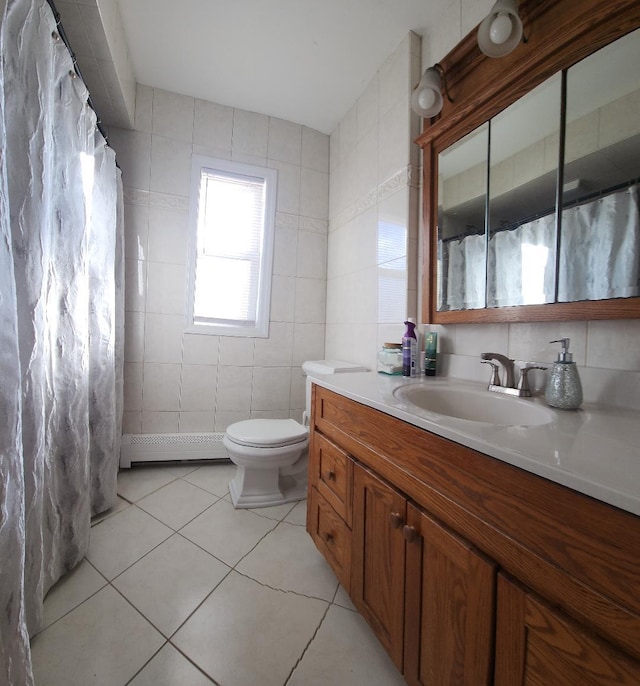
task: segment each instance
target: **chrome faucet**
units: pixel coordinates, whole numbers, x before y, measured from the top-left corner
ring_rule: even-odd
[[[530,370],[535,369],[545,370],[546,367],[528,364],[520,369],[520,378],[517,387],[515,383],[515,370],[514,361],[504,355],[496,353],[486,352],[481,354],[481,362],[492,366],[492,375],[488,387],[489,391],[497,392],[522,397],[527,397],[531,396],[531,392],[528,380],[528,374]],[[495,360],[504,368],[506,376],[505,386],[501,384],[499,373],[499,365],[492,361]]]
[[[504,369],[506,374],[505,387],[508,388],[515,388],[514,375],[514,360],[510,359],[504,355],[497,353],[485,352],[481,354],[481,360],[484,361],[495,360],[499,362]]]

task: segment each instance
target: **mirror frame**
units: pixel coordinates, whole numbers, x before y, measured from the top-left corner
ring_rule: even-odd
[[[438,312],[437,307],[437,246],[438,182],[437,163],[439,153],[503,110],[552,75],[571,66],[606,45],[640,27],[640,3],[623,0],[584,0],[577,5],[574,0],[521,0],[519,10],[527,43],[523,42],[510,54],[502,58],[488,58],[478,49],[476,28],[441,61],[453,102],[445,99],[441,114],[429,120],[423,120],[423,132],[415,142],[423,149],[423,177],[422,322],[444,324],[483,322],[489,323],[640,318],[640,297]]]

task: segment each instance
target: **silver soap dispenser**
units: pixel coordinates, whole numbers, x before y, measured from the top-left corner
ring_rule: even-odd
[[[583,398],[582,388],[576,363],[572,359],[572,355],[569,351],[570,338],[561,338],[550,343],[561,343],[562,349],[549,375],[545,396],[549,405],[560,409],[577,409],[581,405]]]

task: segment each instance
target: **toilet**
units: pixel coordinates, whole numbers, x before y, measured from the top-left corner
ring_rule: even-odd
[[[307,490],[308,441],[308,424],[311,408],[311,386],[313,378],[318,375],[363,371],[368,371],[359,365],[329,360],[303,362],[302,369],[306,376],[306,407],[302,424],[293,419],[253,419],[237,422],[229,426],[223,438],[223,443],[231,460],[237,467],[236,473],[229,485],[230,495],[235,508],[257,508],[277,505],[305,499]]]

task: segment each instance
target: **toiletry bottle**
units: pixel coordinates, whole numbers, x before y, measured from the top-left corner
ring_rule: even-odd
[[[403,376],[408,377],[416,376],[417,370],[417,339],[415,331],[415,319],[409,318],[404,322],[407,327],[402,340],[402,351],[403,367],[402,372]]]
[[[437,354],[437,333],[433,332],[429,332],[425,334],[424,372],[426,376],[436,376]]]
[[[549,375],[545,396],[549,405],[560,409],[576,409],[581,405],[583,397],[582,388],[576,363],[572,359],[572,353],[568,351],[570,338],[561,338],[550,343],[561,343],[562,349]]]

